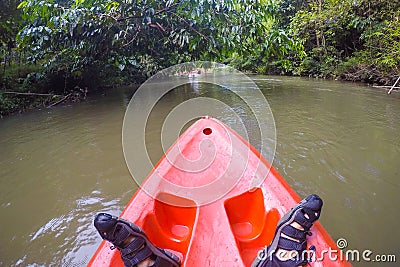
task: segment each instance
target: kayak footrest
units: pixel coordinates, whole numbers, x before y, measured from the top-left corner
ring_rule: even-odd
[[[245,263],[251,262],[257,254],[259,250],[272,241],[277,224],[280,218],[280,215],[277,209],[265,210],[264,197],[262,190],[259,188],[256,189],[231,198],[225,201],[225,210],[233,233],[239,248],[242,259]]]

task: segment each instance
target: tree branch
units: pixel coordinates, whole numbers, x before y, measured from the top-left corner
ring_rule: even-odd
[[[54,96],[61,97],[62,95],[51,94],[37,93],[31,93],[25,92],[27,93],[19,92],[15,92],[7,91],[2,93],[7,94],[21,95],[34,96]]]
[[[166,11],[170,14],[171,14],[179,19],[189,26],[190,28],[191,29],[199,35],[204,39],[209,42],[210,42],[210,39],[206,36],[198,31],[187,21],[183,18],[178,15],[177,14],[170,11]]]
[[[164,12],[168,12],[171,9],[177,6],[180,3],[177,3],[168,7],[163,8],[163,9],[158,10],[153,14],[156,15],[160,14]],[[134,15],[126,17],[116,19],[117,23],[118,22],[125,20],[134,19],[142,18],[145,16],[141,15],[140,16],[138,15]]]
[[[137,37],[140,31],[141,31],[141,27],[139,26],[137,29],[137,31],[131,40],[127,43],[123,45],[123,47],[127,46],[133,42]]]
[[[71,93],[67,95],[60,100],[53,103],[46,107],[49,108],[50,108],[63,102],[67,99],[73,94]]]

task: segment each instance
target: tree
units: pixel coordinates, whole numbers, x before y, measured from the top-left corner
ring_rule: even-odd
[[[398,32],[400,4],[396,1],[384,0],[371,1],[363,0],[315,0],[311,1],[304,1],[292,15],[288,27],[293,36],[301,36],[307,56],[302,60],[300,70],[303,74],[313,74],[319,76],[330,76],[339,75],[339,71],[357,72],[361,69],[367,69],[363,76],[355,79],[367,81],[378,81],[373,72],[379,72],[381,76],[398,72],[399,61],[398,52]],[[365,74],[371,78],[364,77]]]
[[[0,2],[0,42],[1,56],[0,60],[4,59],[6,62],[8,58],[8,63],[10,63],[11,54],[12,50],[16,46],[15,41],[15,37],[19,29],[21,24],[21,20],[20,13],[17,9],[17,4],[18,6],[17,0],[4,0]]]
[[[181,62],[195,60],[207,60],[224,61],[233,57],[268,57],[272,55],[281,58],[290,50],[293,42],[284,32],[273,30],[277,7],[277,0],[230,0],[226,1],[206,0],[193,1],[189,0],[167,0],[90,0],[60,1],[26,0],[18,6],[22,9],[27,26],[19,33],[19,41],[21,45],[30,48],[33,62],[46,62],[47,70],[58,73],[63,72],[65,76],[85,76],[89,72],[112,72],[121,71],[128,73],[130,77],[148,75],[162,68]]]

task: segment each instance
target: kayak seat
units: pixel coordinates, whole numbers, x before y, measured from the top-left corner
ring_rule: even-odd
[[[273,208],[267,211],[265,209],[263,192],[259,187],[234,197],[227,199],[224,204],[230,226],[239,248],[242,258],[244,262],[251,261],[256,256],[258,251],[267,245],[272,241],[280,215],[277,209]]]
[[[154,208],[153,213],[149,213],[144,219],[143,228],[150,240],[152,240],[156,246],[166,248],[180,252],[183,254],[187,251],[190,241],[197,213],[197,208],[194,201],[166,193],[160,193],[154,202]]]

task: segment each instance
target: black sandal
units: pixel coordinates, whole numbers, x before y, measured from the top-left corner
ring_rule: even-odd
[[[292,209],[282,217],[278,223],[274,238],[270,245],[259,254],[250,267],[271,267],[276,266],[287,267],[302,266],[308,263],[307,255],[303,255],[305,250],[307,247],[306,236],[311,234],[309,231],[313,224],[320,216],[321,210],[323,203],[322,199],[318,195],[313,194],[304,199]],[[279,248],[291,252],[296,251],[295,257],[285,261],[281,261],[276,255],[275,253]],[[290,225],[294,222],[296,222],[304,229],[302,230],[298,229]],[[290,239],[280,235],[283,234],[296,240]]]
[[[156,247],[148,238],[141,228],[134,224],[118,217],[105,213],[98,213],[94,220],[94,226],[98,231],[102,238],[112,243],[113,245],[111,249],[117,248],[121,252],[121,256],[124,263],[125,267],[135,267],[140,262],[148,258],[150,258],[156,262],[151,266],[162,267],[179,267],[181,264],[179,257],[163,249]]]

